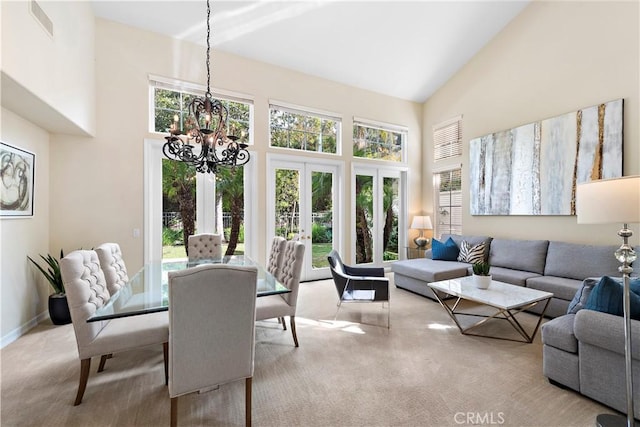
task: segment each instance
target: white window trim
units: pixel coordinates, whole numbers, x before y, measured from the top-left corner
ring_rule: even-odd
[[[269,100],[268,131],[268,144],[270,149],[287,151],[299,153],[302,155],[307,154],[316,154],[330,156],[342,156],[342,151],[343,117],[341,114],[318,109],[300,106],[280,101]],[[271,145],[271,108],[294,114],[313,116],[337,122],[339,124],[336,135],[336,153],[302,150],[286,147],[278,147]]]
[[[408,140],[409,128],[406,126],[387,123],[368,119],[360,118],[354,116],[352,126],[353,130],[358,125],[360,125],[375,129],[401,133],[403,134],[403,147],[401,156],[401,160],[397,162],[390,160],[374,158],[354,157],[355,159],[374,162],[376,161],[381,162],[385,162],[389,164],[400,165],[404,165],[407,163],[408,151]]]

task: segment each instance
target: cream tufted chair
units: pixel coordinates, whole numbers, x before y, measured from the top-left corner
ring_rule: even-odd
[[[204,233],[188,236],[188,255],[189,261],[195,261],[205,259],[214,259],[222,257],[222,234],[212,234]]]
[[[290,317],[290,324],[295,346],[298,347],[298,342],[295,324],[295,317],[298,291],[304,256],[305,247],[302,243],[295,241],[287,241],[285,245],[282,268],[276,278],[285,286],[291,290],[291,293],[266,296],[257,298],[256,307],[256,320],[262,320],[274,318]],[[285,329],[286,329],[285,321],[281,321]]]
[[[117,243],[103,243],[95,249],[99,259],[100,265],[104,273],[108,290],[111,295],[113,295],[129,282],[129,278],[120,247]]]
[[[267,266],[267,271],[277,278],[279,274],[282,267],[286,241],[283,237],[277,236],[273,239]]]
[[[169,319],[170,324],[169,345],[169,394],[171,398],[171,426],[176,426],[178,415],[178,397],[187,394],[207,389],[245,378],[245,399],[246,425],[251,426],[251,396],[254,367],[255,327],[255,310],[257,286],[257,270],[255,266],[236,266],[225,264],[206,264],[180,271],[169,272]]]
[[[103,356],[99,366],[104,367],[104,361],[110,354],[163,343],[165,364],[165,381],[167,380],[168,330],[168,316],[166,312],[160,312],[96,322],[87,322],[88,318],[99,308],[109,301],[110,296],[97,254],[92,250],[78,250],[68,254],[60,262],[61,273],[64,284],[75,334],[78,352],[81,364],[79,384],[74,406],[81,403],[88,379],[92,356]]]

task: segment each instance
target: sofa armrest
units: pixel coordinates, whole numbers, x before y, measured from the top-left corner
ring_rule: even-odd
[[[586,309],[582,309],[576,314],[574,324],[574,333],[579,342],[583,342],[590,345],[602,348],[624,355],[624,321],[623,317]],[[631,331],[632,353],[633,359],[640,359],[640,321],[631,320]]]

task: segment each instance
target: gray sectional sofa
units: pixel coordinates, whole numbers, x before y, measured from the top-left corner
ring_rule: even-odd
[[[619,264],[613,255],[618,246],[587,245],[545,240],[533,240],[499,239],[486,236],[472,236],[444,235],[440,240],[444,241],[450,236],[459,247],[463,239],[473,245],[487,241],[485,257],[491,263],[491,274],[494,280],[554,293],[546,313],[550,317],[565,315],[569,304],[585,278],[605,275],[619,276],[618,269]],[[454,261],[431,260],[431,251],[427,250],[425,258],[398,261],[392,264],[392,269],[396,286],[409,290],[433,299],[434,295],[426,283],[455,278],[472,274],[471,264]],[[542,310],[539,305],[532,310]]]
[[[542,326],[541,333],[543,348],[543,374],[554,384],[571,389],[622,412],[626,412],[626,402],[623,319],[619,316],[583,309],[574,314],[566,314],[569,304],[585,279],[606,276],[620,277],[618,262],[613,255],[618,246],[585,245],[554,241],[536,240],[494,239],[484,236],[451,236],[459,247],[463,239],[474,245],[485,240],[488,244],[485,256],[492,265],[491,272],[493,279],[513,284],[550,292],[554,295],[545,315],[553,318]],[[431,260],[431,251],[426,251],[426,258],[398,261],[392,265],[396,286],[434,299],[432,292],[427,286],[429,282],[460,277],[471,273],[471,265],[459,262]],[[633,366],[633,382],[636,389],[640,386],[640,338],[640,321],[632,320]],[[634,404],[635,414],[640,414],[640,393],[634,393]],[[640,260],[633,264],[633,276],[640,276]],[[446,235],[441,240],[445,240],[450,236]]]
[[[622,317],[595,311],[582,309],[575,314],[567,314],[556,318],[544,324],[541,331],[543,346],[543,373],[553,384],[572,389],[621,412],[626,413],[626,386],[624,340],[624,323]],[[632,360],[634,391],[640,387],[640,345],[640,321],[631,320]],[[640,393],[634,392],[634,413],[637,419],[640,414]]]

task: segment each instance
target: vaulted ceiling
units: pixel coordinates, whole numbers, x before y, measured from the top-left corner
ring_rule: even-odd
[[[213,48],[357,87],[408,100],[423,102],[449,79],[516,16],[529,1],[363,1],[325,0],[321,1],[212,1],[211,42]],[[95,16],[205,45],[206,41],[206,1],[163,0],[148,1],[91,0]]]

